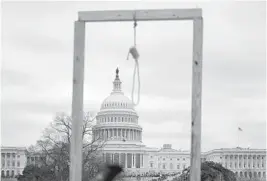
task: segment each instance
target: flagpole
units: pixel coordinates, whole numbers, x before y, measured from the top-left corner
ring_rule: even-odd
[[[237,132],[238,130],[237,137],[237,146],[240,147],[240,144],[239,146],[240,142],[240,132],[244,131],[243,130],[242,128],[238,127]]]
[[[237,147],[239,147],[239,132],[240,132],[239,128],[237,128]]]

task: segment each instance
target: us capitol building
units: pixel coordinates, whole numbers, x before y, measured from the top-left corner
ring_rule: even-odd
[[[108,163],[117,163],[121,165],[129,172],[175,172],[181,173],[184,168],[190,166],[190,151],[179,151],[172,148],[172,145],[165,143],[161,149],[146,147],[142,141],[142,128],[138,123],[138,115],[131,100],[126,96],[124,94],[121,88],[121,82],[119,76],[119,71],[117,68],[115,79],[113,83],[113,89],[109,96],[104,100],[96,117],[96,124],[93,128],[93,139],[105,141],[105,145],[102,149],[104,160]],[[216,149],[202,154],[202,161],[212,161],[220,163],[225,167],[235,172],[238,176],[245,177],[250,177],[265,178],[266,174],[265,170],[266,166],[266,149],[253,149],[241,148],[222,149]]]
[[[131,100],[125,96],[121,89],[121,82],[119,76],[119,71],[117,68],[115,79],[113,83],[113,89],[109,96],[104,100],[96,117],[96,124],[93,128],[93,140],[97,142],[100,141],[104,141],[105,145],[101,148],[100,152],[107,163],[117,163],[124,167],[127,172],[140,173],[148,172],[175,173],[181,174],[184,168],[190,166],[190,151],[182,151],[173,149],[171,144],[164,144],[162,149],[147,147],[142,141],[142,128],[138,123],[138,115]],[[246,178],[260,178],[260,180],[265,180],[266,176],[266,149],[253,149],[236,147],[238,148],[227,148],[217,149],[202,153],[202,161],[213,161],[221,164],[225,167],[231,170],[238,176]],[[1,147],[1,161],[2,165],[1,170],[1,175],[6,175],[13,176],[17,174],[21,174],[24,167],[28,164],[34,164],[34,162],[37,158],[25,154],[26,148],[8,147]]]

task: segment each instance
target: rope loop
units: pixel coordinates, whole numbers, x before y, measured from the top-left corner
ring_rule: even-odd
[[[135,12],[133,17],[134,23],[134,27],[133,25],[134,31],[134,46],[130,48],[127,57],[127,61],[129,58],[130,53],[135,61],[135,65],[133,75],[132,92],[131,96],[132,100],[134,106],[137,106],[139,104],[140,100],[140,81],[139,64],[138,60],[139,58],[139,54],[137,50],[136,41],[136,31],[137,23],[136,18],[136,14]],[[135,83],[135,79],[137,73],[138,85],[137,96],[137,100],[135,103],[134,99]]]

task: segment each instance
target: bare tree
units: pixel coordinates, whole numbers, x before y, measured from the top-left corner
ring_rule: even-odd
[[[58,113],[49,126],[44,130],[43,135],[41,139],[37,141],[37,144],[29,149],[31,153],[29,154],[39,154],[39,158],[46,158],[39,160],[43,166],[48,166],[55,173],[56,177],[55,179],[58,181],[68,180],[69,170],[70,156],[69,158],[70,152],[71,128],[71,117],[64,113]],[[93,123],[95,119],[95,115],[89,112],[85,112],[84,115],[82,132],[83,142],[83,168],[84,174],[88,177],[94,176],[97,171],[99,166],[102,162],[101,157],[95,152],[104,146],[104,143],[101,138],[96,139],[92,140],[92,129]]]

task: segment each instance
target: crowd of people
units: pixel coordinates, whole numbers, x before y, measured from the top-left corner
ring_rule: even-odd
[[[144,177],[148,178],[148,180],[153,181],[163,181],[167,179],[169,177],[176,176],[179,174],[177,173],[167,173],[151,172],[138,173],[130,172],[124,172],[123,175],[123,177],[137,178],[135,179],[139,180],[143,180]]]

